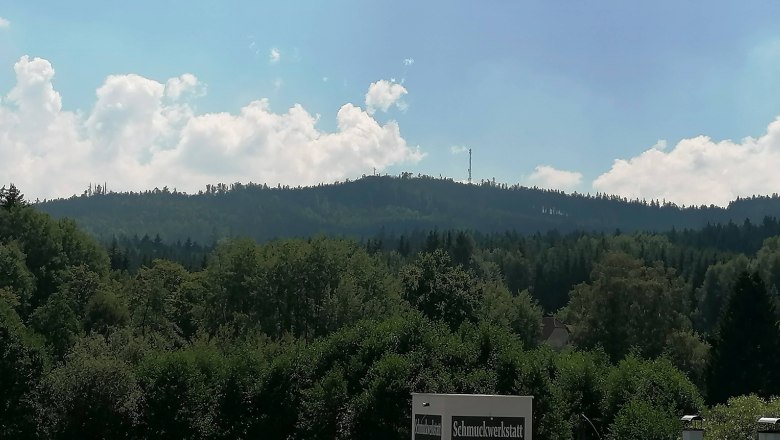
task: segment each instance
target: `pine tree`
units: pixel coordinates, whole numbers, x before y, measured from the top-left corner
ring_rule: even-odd
[[[744,271],[737,280],[734,290],[721,315],[713,341],[711,356],[707,377],[708,398],[713,403],[724,403],[729,397],[755,393],[763,398],[780,393],[780,365],[778,361],[780,345],[780,332],[777,325],[773,304],[770,299],[765,285],[757,273],[750,275]]]
[[[6,191],[5,187],[0,188],[0,207],[7,209],[13,208],[17,206],[25,206],[28,204],[24,199],[24,197],[18,188],[12,183]]]

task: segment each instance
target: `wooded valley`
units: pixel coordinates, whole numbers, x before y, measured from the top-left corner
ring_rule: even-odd
[[[681,414],[704,413],[711,438],[748,438],[759,415],[780,416],[780,223],[775,216],[776,197],[737,201],[728,208],[689,208],[600,196],[590,197],[487,184],[470,187],[436,179],[379,178],[327,188],[291,189],[235,186],[193,197],[165,190],[143,194],[99,194],[30,206],[15,186],[0,193],[0,438],[211,438],[409,439],[411,392],[448,392],[534,395],[534,439],[597,439],[582,415],[587,416],[604,439],[678,439]],[[570,331],[570,343],[561,350],[546,344],[542,334],[542,317],[555,316]],[[326,191],[354,191],[336,205]],[[228,203],[247,207],[247,211],[228,210]],[[42,211],[75,217],[57,219]]]

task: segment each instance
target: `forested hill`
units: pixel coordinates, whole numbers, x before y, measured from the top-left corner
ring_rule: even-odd
[[[56,217],[74,218],[80,226],[98,237],[159,235],[166,240],[194,240],[206,243],[225,236],[247,236],[262,241],[278,237],[309,236],[320,233],[362,237],[374,236],[379,233],[398,234],[415,230],[448,229],[471,229],[487,233],[513,230],[524,234],[555,229],[561,232],[577,230],[592,231],[657,231],[700,227],[710,223],[742,223],[747,219],[758,223],[766,216],[780,217],[780,200],[777,196],[735,200],[727,207],[682,207],[663,201],[628,200],[617,196],[574,194],[487,182],[470,185],[429,177],[413,177],[406,172],[401,177],[371,176],[354,181],[311,187],[271,187],[255,184],[210,185],[198,194],[186,194],[166,188],[137,193],[107,193],[101,188],[87,191],[81,196],[38,203],[38,208]]]
[[[376,238],[360,241],[329,236],[279,239],[260,244],[248,239],[228,239],[204,248],[190,241],[168,245],[161,239],[118,237],[105,247],[69,219],[56,220],[29,206],[17,187],[0,188],[0,439],[242,439],[408,439],[412,392],[534,395],[533,439],[678,440],[681,414],[703,414],[709,439],[753,439],[757,417],[780,412],[780,221],[766,216],[758,226],[748,222],[666,232],[538,234],[430,231],[385,241]],[[543,332],[546,312],[568,325],[569,343],[559,352]],[[242,193],[213,198],[219,202]]]

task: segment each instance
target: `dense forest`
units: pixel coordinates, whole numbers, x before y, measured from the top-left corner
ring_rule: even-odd
[[[31,207],[16,187],[0,190],[0,438],[339,439],[408,439],[411,392],[443,392],[535,395],[533,428],[535,439],[678,439],[680,414],[704,413],[710,438],[749,439],[758,416],[780,415],[780,243],[780,221],[757,206],[773,207],[775,198],[740,201],[727,208],[687,208],[485,185],[470,187],[440,180],[377,178],[319,189],[267,189],[246,187],[193,197],[171,192],[128,195],[107,193]],[[146,217],[148,231],[127,223],[116,230],[106,226],[82,230],[73,219],[51,217],[39,207],[92,206],[100,219],[99,206],[123,206],[125,210],[195,209],[209,203],[223,207],[249,196],[282,203],[282,196],[316,197],[317,192],[355,190],[375,182],[409,191],[417,185],[474,192],[472,199],[428,202],[443,220],[444,206],[494,197],[509,213],[523,196],[539,196],[562,201],[549,216],[563,220],[527,230],[504,223],[510,214],[489,226],[491,212],[475,212],[468,228],[434,221],[372,231],[380,217],[359,220],[361,214],[332,205],[332,226],[351,215],[354,223],[334,235],[310,235],[306,228],[217,240],[210,234],[174,235],[174,218]],[[553,315],[569,326],[571,344],[556,350],[542,339],[542,318]],[[625,213],[595,227],[596,207],[572,220],[578,202]],[[659,215],[654,231],[669,221],[675,225],[662,232],[642,232],[642,213]],[[297,212],[292,208],[262,223],[270,226]],[[756,209],[737,223],[721,219]],[[360,202],[355,206],[382,205],[382,198]],[[615,227],[636,215],[634,227]],[[271,239],[289,232],[300,237]]]
[[[617,229],[626,232],[700,228],[710,224],[742,223],[746,219],[758,224],[766,216],[780,217],[780,199],[777,195],[735,200],[726,208],[713,206],[681,207],[664,200],[632,200],[604,194],[584,195],[502,184],[491,181],[468,185],[441,178],[426,176],[412,177],[409,172],[396,176],[368,176],[358,180],[311,187],[272,187],[262,184],[223,184],[209,185],[197,194],[187,194],[166,187],[138,193],[119,193],[107,191],[105,185],[90,185],[80,196],[37,203],[39,209],[57,218],[70,217],[88,232],[105,240],[114,236],[157,236],[169,242],[191,240],[209,244],[224,237],[249,237],[261,242],[276,238],[305,237],[321,234],[363,238],[371,236],[382,230],[391,235],[416,231],[463,229],[485,233],[511,231],[531,233],[555,230],[564,233],[575,231],[613,232]]]

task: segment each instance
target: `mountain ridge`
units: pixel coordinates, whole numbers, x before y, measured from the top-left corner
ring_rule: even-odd
[[[91,234],[103,238],[115,235],[159,235],[168,240],[190,239],[206,242],[233,236],[247,236],[263,242],[274,238],[323,234],[362,237],[374,236],[378,233],[399,234],[415,230],[448,229],[468,229],[483,232],[502,232],[510,230],[526,233],[550,231],[658,231],[702,227],[708,224],[749,221],[758,222],[768,216],[780,217],[780,198],[776,195],[737,199],[724,208],[715,206],[683,207],[667,202],[634,200],[602,194],[588,195],[482,181],[478,184],[463,184],[447,178],[417,177],[405,173],[400,176],[368,176],[353,181],[296,188],[255,184],[209,185],[197,194],[187,194],[166,188],[136,193],[99,192],[38,203],[37,207],[55,217],[70,217]]]

